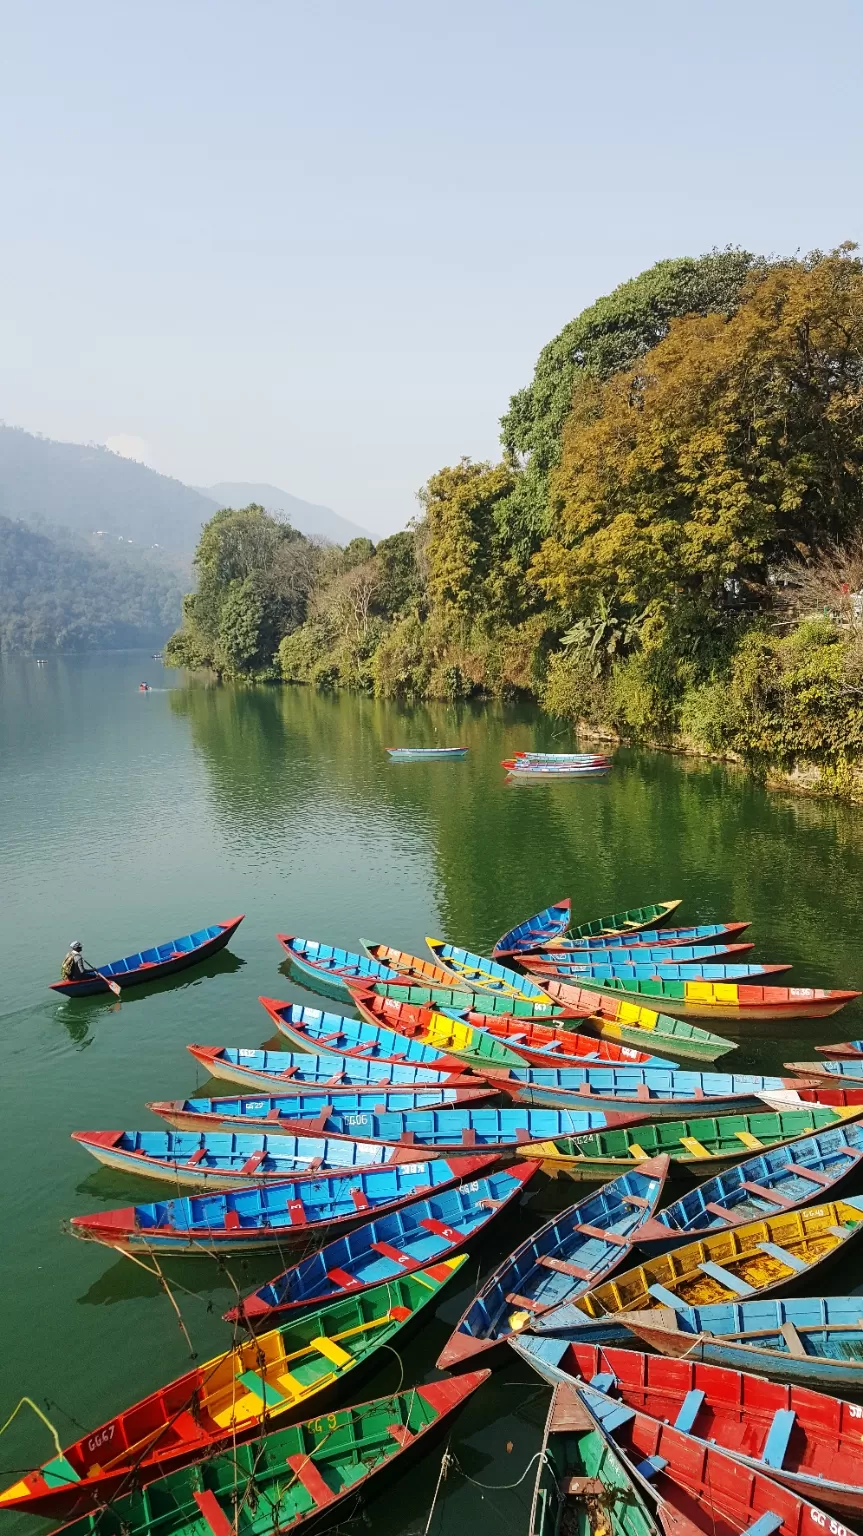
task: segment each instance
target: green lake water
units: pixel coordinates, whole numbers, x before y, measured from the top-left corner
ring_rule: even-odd
[[[0,669],[0,866],[3,886],[2,1127],[4,1152],[0,1185],[0,1424],[25,1392],[47,1410],[65,1443],[189,1367],[188,1349],[159,1283],[123,1257],[69,1238],[62,1225],[69,1215],[156,1198],[166,1187],[103,1170],[69,1138],[73,1129],[156,1127],[144,1103],[207,1089],[186,1044],[275,1045],[257,995],[319,1002],[286,978],[275,934],[280,929],[357,948],[360,935],[423,954],[426,933],[486,952],[506,926],[568,893],[578,920],[654,900],[683,897],[680,923],[749,918],[758,959],[793,962],[795,984],[863,987],[863,814],[857,809],[770,793],[720,766],[621,750],[607,780],[510,784],[499,762],[517,748],[563,749],[569,734],[528,707],[491,705],[406,709],[377,701],[291,689],[217,688],[186,680],[137,654],[4,663]],[[451,1443],[459,1464],[442,1485],[428,1536],[457,1536],[471,1521],[526,1536],[534,1469],[513,1489],[540,1443],[548,1391],[515,1359],[475,1396],[454,1426]],[[247,915],[229,951],[199,969],[125,999],[62,1001],[47,989],[74,937],[96,964],[242,911]],[[495,1222],[423,1330],[362,1385],[364,1399],[424,1379],[478,1280],[553,1210],[586,1190],[537,1177],[521,1205]],[[746,1038],[722,1068],[767,1071],[811,1054],[814,1044],[863,1035],[863,1012],[857,1002],[832,1019],[773,1027]],[[201,1360],[231,1344],[221,1314],[235,1293],[205,1260],[171,1265],[185,1322]],[[441,1464],[439,1448],[396,1484],[385,1484],[368,1500],[365,1523],[379,1536],[422,1536]],[[0,1441],[3,1481],[51,1455],[49,1432],[25,1409]],[[465,761],[394,765],[386,745],[467,744]],[[260,1283],[275,1267],[266,1259],[231,1266],[241,1288]],[[859,1256],[829,1277],[832,1291],[858,1290]],[[43,1529],[30,1518],[5,1516],[9,1532]]]

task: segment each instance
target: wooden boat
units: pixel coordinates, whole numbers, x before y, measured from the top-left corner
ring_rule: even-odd
[[[503,1153],[534,1141],[543,1141],[564,1135],[575,1136],[613,1124],[632,1124],[645,1118],[644,1114],[586,1109],[529,1109],[521,1108],[435,1109],[397,1112],[346,1114],[335,1105],[326,1107],[312,1120],[282,1121],[283,1132],[300,1137],[322,1136],[368,1147],[415,1150],[417,1154],[458,1154],[463,1151],[493,1150]]]
[[[863,1127],[847,1123],[840,1129],[827,1130],[796,1140],[793,1145],[759,1154],[695,1187],[644,1226],[638,1236],[638,1249],[649,1252],[666,1251],[696,1236],[722,1231],[779,1211],[794,1209],[815,1198],[824,1199],[836,1195],[839,1185],[863,1162]]]
[[[804,1063],[788,1064],[788,1070],[810,1074],[816,1078],[816,1084],[808,1084],[817,1091],[817,1082],[823,1081],[827,1084],[833,1082],[863,1085],[863,1060],[848,1059],[816,1060]]]
[[[677,1063],[613,1041],[586,1034],[575,1028],[557,1027],[525,1020],[468,1012],[467,1022],[481,1029],[503,1043],[523,1061],[536,1066],[561,1064],[577,1066],[603,1063],[676,1069]],[[387,1010],[410,1007],[381,998],[381,1017],[387,1017]]]
[[[589,1291],[559,1312],[593,1317],[664,1306],[701,1305],[715,1302],[759,1298],[782,1287],[819,1284],[818,1267],[843,1253],[856,1232],[863,1230],[863,1198],[851,1198],[770,1216],[687,1244],[648,1261]],[[550,1314],[540,1321],[548,1329]]]
[[[684,1536],[683,1527],[667,1521],[666,1507],[660,1505],[654,1518],[652,1501],[645,1497],[636,1478],[631,1478],[609,1440],[603,1436],[573,1388],[558,1383],[553,1392],[545,1425],[528,1528],[530,1536],[593,1536],[599,1526],[611,1536],[659,1536],[665,1531]]]
[[[656,929],[666,924],[668,919],[681,904],[681,898],[618,912],[578,926],[570,926],[568,936],[573,939],[628,934]]]
[[[410,1453],[422,1453],[433,1431],[438,1430],[490,1374],[485,1370],[420,1386],[275,1431],[190,1467],[169,1473],[163,1478],[63,1527],[64,1536],[203,1536],[225,1536],[239,1528],[256,1536],[274,1536],[329,1519],[342,1501],[350,1498],[353,1512],[369,1481]],[[237,1513],[247,1505],[248,1513],[241,1523]],[[251,1509],[250,1490],[254,1490],[254,1518]]]
[[[660,1308],[650,1312],[628,1312],[620,1315],[619,1339],[630,1343],[634,1337],[665,1355],[701,1361],[762,1374],[776,1380],[850,1390],[858,1394],[863,1390],[863,1308],[860,1296],[794,1298],[697,1307]]]
[[[701,997],[700,983],[718,984],[751,981],[757,978],[777,976],[791,969],[790,964],[767,964],[749,963],[719,964],[692,962],[683,964],[669,962],[625,963],[613,959],[608,963],[589,962],[576,971],[576,980],[582,979],[587,986],[599,989],[607,986],[625,992],[638,992],[645,983],[663,998],[665,984],[677,984],[686,991],[670,993],[672,997],[681,996],[686,1004]],[[526,956],[525,965],[536,977],[554,976],[566,978],[573,971],[571,966],[557,967],[553,961],[541,961]],[[719,993],[713,1011],[721,1005],[724,996]],[[734,1010],[731,1016],[735,1016],[740,1005],[732,998]],[[815,989],[785,989],[793,991]]]
[[[301,1318],[292,1316],[270,1331],[245,1341],[175,1379],[90,1432],[23,1479],[0,1492],[0,1508],[71,1519],[171,1473],[289,1424],[315,1405],[319,1412],[345,1381],[371,1363],[382,1346],[390,1347],[423,1313],[468,1258],[464,1254],[412,1276],[396,1276],[386,1285],[336,1300]]]
[[[685,1432],[698,1399],[693,1395],[678,1425],[664,1422],[585,1384],[575,1389],[603,1432],[617,1448],[625,1467],[670,1507],[674,1517],[666,1530],[675,1531],[677,1517],[700,1528],[704,1536],[795,1536],[828,1528],[837,1536],[851,1536],[844,1527],[786,1483],[773,1480],[774,1462],[784,1442],[786,1452],[792,1427],[787,1419],[778,1422],[764,1463],[745,1461]],[[548,1382],[569,1384],[573,1379],[553,1364],[530,1356],[531,1363]],[[610,1372],[602,1372],[597,1380],[607,1385]],[[527,1355],[521,1339],[515,1347]]]
[[[310,1052],[327,1054],[331,1052],[339,1059],[358,1059],[400,1064],[404,1063],[433,1066],[436,1070],[463,1074],[467,1064],[418,1039],[359,1020],[261,996],[259,1000],[267,1011],[279,1031],[293,1043]]]
[[[571,778],[599,776],[608,773],[613,765],[609,762],[570,763],[532,762],[519,757],[502,760],[501,764],[512,778]]]
[[[406,1040],[420,1040],[438,1050],[451,1060],[456,1060],[483,1073],[492,1067],[499,1071],[523,1065],[524,1058],[507,1043],[506,1030],[515,1022],[507,1016],[502,1020],[506,1027],[502,1033],[437,1011],[433,1008],[421,1006],[382,996],[376,992],[352,988],[352,1001],[368,1025],[385,1027]],[[493,1022],[492,1016],[471,1014],[472,1018],[482,1019],[484,1025]]]
[[[460,759],[467,755],[469,748],[465,747],[457,747],[443,748],[437,747],[435,748],[386,748],[388,755],[393,759],[399,761],[431,760],[436,759]]]
[[[737,963],[734,957],[749,953],[754,947],[753,943],[711,944],[643,944],[617,948],[568,950],[556,949],[534,952],[529,956],[531,969],[538,973],[540,967],[564,976],[585,972],[596,966],[610,966],[615,969],[621,966],[648,965],[663,967],[667,965],[686,965],[688,975],[691,968],[710,963]]]
[[[426,943],[438,963],[459,985],[504,996],[516,997],[526,1001],[548,1001],[540,987],[529,978],[516,972],[497,961],[427,936]]]
[[[544,999],[542,989],[532,980],[490,960],[485,960],[478,956],[470,958],[478,963],[464,966],[462,971],[449,964],[444,957],[436,964],[383,944],[375,943],[361,939],[361,943],[369,956],[398,972],[402,978],[422,984],[452,987],[454,975],[467,986],[504,997],[532,1000]],[[434,946],[442,941],[426,939],[434,954]],[[467,951],[457,953],[467,956]]]
[[[589,989],[573,983],[548,978],[543,984],[553,1002],[570,1011],[567,1016],[579,1019],[578,1030],[641,1047],[652,1046],[673,1055],[711,1062],[737,1048],[736,1044],[680,1018],[633,1003],[610,992]]]
[[[538,1107],[563,1108],[590,1104],[599,1109],[636,1108],[650,1118],[678,1117],[680,1113],[710,1107],[718,1113],[756,1108],[769,1096],[771,1104],[780,1103],[802,1081],[797,1078],[697,1072],[637,1067],[589,1066],[581,1067],[512,1067],[503,1072],[487,1067],[487,1080],[516,1103]],[[817,1083],[816,1077],[802,1082]]]
[[[521,759],[531,762],[543,762],[610,763],[612,760],[608,754],[564,753],[545,753],[526,751],[517,751],[512,755],[517,759]]]
[[[126,1207],[70,1218],[71,1235],[128,1251],[161,1254],[250,1254],[328,1240],[354,1225],[489,1169],[496,1159],[494,1154],[468,1159],[433,1158],[427,1161],[363,1169],[357,1172],[302,1178]]]
[[[541,999],[529,1000],[502,996],[465,987],[410,984],[408,980],[395,982],[373,981],[353,983],[349,990],[355,1005],[362,1011],[361,1000],[369,992],[460,1018],[472,1011],[548,1022],[560,1017],[576,1017],[575,1013],[562,1006]]]
[[[571,919],[571,902],[569,898],[565,898],[519,923],[502,935],[493,948],[492,955],[496,959],[508,956],[516,956],[534,949],[539,949],[564,935],[569,927]]]
[[[51,989],[69,998],[92,995],[110,991],[106,978],[120,985],[122,989],[161,979],[208,959],[227,945],[243,919],[242,914],[225,922],[215,924],[97,967],[97,974],[77,980],[59,981],[51,984]]]
[[[763,986],[703,979],[670,979],[666,974],[642,979],[627,979],[612,975],[605,978],[595,974],[590,977],[589,987],[598,994],[609,995],[638,1006],[659,1006],[670,1015],[682,1017],[755,1020],[824,1017],[836,1012],[854,998],[861,995],[859,991],[798,987]],[[536,972],[543,976],[543,985],[551,997],[556,996],[554,986],[544,972]]]
[[[840,1111],[844,1109],[859,1110],[863,1105],[863,1084],[857,1085],[851,1084],[847,1087],[833,1087],[829,1078],[819,1082],[818,1088],[799,1088],[796,1095],[802,1104],[816,1104],[822,1107],[831,1107]]]
[[[496,1090],[477,1078],[474,1087],[384,1093],[378,1089],[362,1094],[293,1094],[272,1096],[209,1098],[150,1102],[145,1107],[176,1129],[198,1131],[267,1131],[274,1134],[284,1127],[288,1130],[298,1122],[310,1123],[326,1117],[331,1107],[336,1107],[348,1124],[369,1113],[407,1112],[427,1108],[460,1108],[494,1096]]]
[[[313,940],[285,934],[277,934],[278,941],[287,954],[292,976],[302,985],[341,1001],[348,999],[347,981],[359,982],[367,985],[377,981],[391,981],[400,979],[397,971],[366,956]]]
[[[669,1159],[661,1156],[619,1176],[613,1182],[556,1215],[510,1254],[482,1285],[460,1319],[436,1363],[439,1369],[450,1369],[482,1352],[496,1349],[529,1324],[531,1319],[577,1297],[620,1266],[632,1251],[639,1230],[656,1211],[668,1171]]]
[[[576,956],[585,952],[603,952],[629,948],[637,949],[646,947],[665,948],[686,945],[708,945],[716,943],[733,943],[750,927],[749,922],[730,922],[674,928],[667,927],[642,933],[629,933],[589,936],[576,939],[556,939],[551,947],[552,954],[563,957],[569,954]]]
[[[855,1040],[838,1044],[817,1046],[814,1048],[821,1053],[833,1059],[839,1059],[850,1058],[854,1059],[863,1058],[863,1040]]]
[[[803,1386],[790,1386],[766,1381],[761,1376],[704,1363],[556,1339],[526,1339],[521,1353],[530,1360],[540,1359],[557,1373],[596,1387],[628,1408],[670,1424],[704,1443],[710,1442],[746,1465],[768,1471],[771,1478],[807,1498],[817,1497],[825,1507],[852,1516],[863,1513],[863,1450],[860,1407]]]
[[[311,1056],[304,1052],[296,1053],[192,1044],[187,1049],[212,1078],[237,1083],[246,1088],[297,1094],[322,1088],[332,1097],[364,1091],[389,1091],[475,1085],[479,1080],[471,1077],[467,1070],[450,1072],[408,1064],[330,1055]]]
[[[598,1132],[575,1141],[564,1138],[526,1148],[524,1156],[538,1158],[545,1174],[580,1181],[596,1181],[610,1178],[630,1167],[663,1153],[671,1157],[670,1178],[701,1178],[732,1167],[754,1152],[787,1145],[820,1130],[841,1125],[845,1119],[863,1115],[863,1091],[859,1106],[835,1109],[814,1104],[785,1110],[771,1110],[678,1120],[661,1120],[635,1127]]]
[[[279,1314],[321,1304],[341,1294],[353,1293],[444,1261],[484,1229],[500,1210],[521,1194],[535,1171],[533,1163],[520,1162],[487,1177],[443,1190],[426,1200],[418,1200],[377,1218],[309,1254],[245,1298],[225,1315],[228,1322],[242,1321],[258,1329]]]
[[[246,1182],[272,1182],[342,1170],[347,1173],[406,1160],[404,1152],[354,1141],[314,1138],[307,1136],[198,1133],[167,1131],[75,1131],[70,1136],[104,1165],[187,1188],[226,1189],[240,1187]]]

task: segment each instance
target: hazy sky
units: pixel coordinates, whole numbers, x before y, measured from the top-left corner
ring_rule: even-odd
[[[861,234],[863,20],[860,7],[838,0],[695,0],[605,3],[570,0],[232,0],[3,0],[0,109],[0,419],[53,437],[136,446],[154,467],[192,483],[266,479],[383,533],[405,524],[424,478],[461,455],[496,456],[499,418],[511,393],[529,379],[539,348],[588,302],[658,259],[735,242],[767,254],[831,246]]]

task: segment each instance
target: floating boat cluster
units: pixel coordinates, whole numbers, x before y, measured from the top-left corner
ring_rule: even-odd
[[[374,941],[359,954],[295,935],[278,935],[293,976],[351,1013],[260,998],[288,1050],[191,1044],[192,1057],[232,1093],[150,1103],[165,1129],[74,1132],[76,1142],[105,1165],[157,1179],[177,1192],[150,1202],[70,1218],[72,1235],[150,1260],[275,1253],[274,1273],[229,1310],[231,1346],[82,1437],[0,1493],[0,1507],[58,1519],[77,1536],[267,1536],[326,1518],[407,1452],[420,1450],[513,1349],[553,1389],[536,1479],[529,1536],[768,1536],[847,1535],[835,1516],[863,1515],[863,1409],[818,1389],[863,1390],[863,1298],[818,1296],[831,1263],[860,1249],[863,1201],[844,1188],[863,1163],[863,1041],[819,1048],[816,1061],[787,1063],[788,1077],[701,1070],[736,1046],[689,1020],[823,1017],[859,994],[752,982],[788,968],[741,962],[743,922],[666,928],[679,903],[664,902],[574,926],[566,900],[511,928],[488,957],[430,938],[431,961]],[[436,1363],[443,1379],[350,1407],[336,1406],[352,1377],[431,1314],[443,1289],[464,1270],[467,1246],[546,1178],[597,1185],[524,1239],[474,1290]],[[132,985],[226,943],[239,918],[103,967],[96,975]]]

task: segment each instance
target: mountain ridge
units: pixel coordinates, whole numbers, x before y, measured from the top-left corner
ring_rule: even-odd
[[[327,506],[307,502],[268,482],[221,482],[209,487],[192,487],[198,492],[214,501],[217,506],[241,507],[254,502],[264,507],[267,512],[285,515],[293,527],[308,536],[323,537],[334,543],[344,544],[357,537],[372,537],[367,530],[342,517]]]

